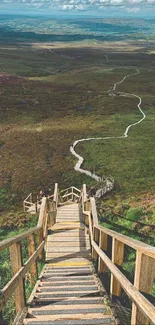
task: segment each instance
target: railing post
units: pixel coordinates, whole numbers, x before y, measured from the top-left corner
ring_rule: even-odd
[[[16,243],[16,244],[11,245],[9,249],[10,251],[10,257],[12,268],[12,272],[14,276],[18,271],[19,271],[22,266],[22,258],[21,245],[20,243]],[[24,282],[22,278],[19,282],[17,289],[15,291],[15,296],[16,312],[21,312],[25,306],[25,297]]]
[[[85,211],[89,211],[90,213],[90,201],[86,201],[84,205],[85,207]],[[85,225],[89,226],[89,218],[88,214],[85,214]]]
[[[104,232],[100,230],[99,242],[99,246],[103,251],[107,251],[108,243],[108,235],[104,233]],[[106,265],[99,256],[98,268],[98,272],[101,273],[105,272],[106,268]]]
[[[99,230],[94,227],[93,228],[93,239],[98,245],[99,237]],[[92,257],[96,262],[98,255],[94,248],[92,248]]]
[[[38,245],[40,245],[42,243],[43,239],[43,228],[41,229],[40,230],[38,234]],[[43,261],[44,261],[44,251],[42,250],[39,255],[39,259]]]
[[[152,293],[152,288],[154,279],[155,265],[155,260],[152,258],[143,254],[142,252],[138,251],[137,250],[136,259],[136,264],[135,273],[134,286],[140,291],[150,294]],[[135,304],[133,304],[132,307],[132,313],[131,324],[134,325],[139,325],[143,324],[144,325],[148,325],[149,323],[149,319],[145,317],[143,313],[137,308]]]
[[[72,188],[72,201],[74,201],[74,196],[73,193],[74,195],[73,187]]]
[[[112,262],[117,265],[120,266],[123,264],[124,254],[124,244],[115,238],[113,238],[112,241]],[[120,296],[121,290],[121,285],[119,281],[111,274],[111,283],[110,292],[112,296]]]
[[[83,198],[84,206],[84,210],[87,211],[87,206],[86,208],[87,200],[87,195],[86,188],[86,184],[83,184]]]
[[[35,244],[34,235],[32,234],[33,235],[29,235],[28,238],[28,251],[29,257],[35,252],[36,248],[35,249]],[[34,262],[30,269],[31,277],[31,282],[33,285],[36,281],[38,275],[37,268],[37,264],[38,263]]]

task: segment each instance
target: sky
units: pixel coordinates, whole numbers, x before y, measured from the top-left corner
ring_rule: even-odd
[[[59,15],[82,16],[107,17],[134,17],[155,18],[155,0],[0,0],[0,13],[17,13],[44,14]]]

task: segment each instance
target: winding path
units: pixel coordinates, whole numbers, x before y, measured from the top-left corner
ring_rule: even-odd
[[[131,93],[121,92],[117,92],[118,95],[124,97],[133,97],[139,100],[137,105],[138,109],[142,115],[142,118],[136,122],[132,124],[128,125],[123,135],[121,136],[98,137],[93,137],[80,139],[75,141],[70,147],[70,151],[78,160],[74,167],[75,171],[85,174],[89,176],[99,182],[101,181],[101,177],[100,177],[94,173],[92,173],[89,171],[81,168],[82,165],[84,161],[84,158],[75,151],[76,146],[81,142],[90,141],[105,140],[114,139],[127,138],[130,128],[135,126],[139,124],[147,117],[141,108],[142,99],[138,95]],[[119,85],[124,82],[127,78],[140,74],[140,72],[138,68],[136,68],[136,72],[131,74],[126,75],[119,81],[115,83],[114,84],[112,88],[108,90],[109,95],[114,95],[114,93]],[[106,182],[110,191],[113,187],[111,183],[112,181],[107,178],[107,182]],[[108,56],[106,55],[107,60],[108,60]],[[104,193],[108,191],[108,189],[104,192]],[[122,67],[123,69],[126,67]]]

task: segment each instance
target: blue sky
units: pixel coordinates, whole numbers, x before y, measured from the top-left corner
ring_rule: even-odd
[[[150,17],[155,18],[155,0],[0,0],[0,13],[35,13],[42,14],[42,13],[54,15],[56,14],[63,15],[87,15],[93,16],[108,17],[112,16],[121,17],[129,16],[134,17],[143,17],[148,18]]]

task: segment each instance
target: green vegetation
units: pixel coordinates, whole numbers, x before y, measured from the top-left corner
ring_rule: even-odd
[[[6,214],[7,220],[3,225],[0,230],[0,241],[4,239],[13,237],[23,232],[31,227],[36,226],[38,219],[38,215],[27,215],[21,212],[12,213]],[[9,253],[9,249],[5,249],[4,251],[0,252],[0,289],[2,289],[12,277],[10,257]],[[15,316],[15,312],[14,295],[12,295],[5,305],[3,312],[3,316],[5,321],[11,323]],[[31,276],[29,272],[26,274],[25,289],[26,300],[30,295],[34,286],[31,282]],[[23,239],[22,242],[22,254],[23,262],[25,262],[29,259],[27,248],[27,240]],[[38,261],[38,273],[40,273],[44,264],[40,261]],[[35,239],[37,245],[37,236]]]
[[[114,230],[125,235],[141,241],[145,242],[150,245],[155,246],[155,239],[154,235],[155,231],[155,195],[150,193],[144,194],[138,194],[138,192],[136,197],[129,194],[124,196],[121,194],[114,194],[112,193],[103,200],[98,203],[98,209],[100,212],[100,217],[99,215],[100,223],[105,227]],[[136,259],[136,254],[135,250],[125,245],[125,255],[122,270],[126,277],[134,284],[135,263]],[[152,293],[153,296],[155,296],[155,284],[154,282]],[[124,292],[122,297],[124,297]]]
[[[52,50],[52,53],[47,50],[39,50],[35,52],[30,47],[28,52],[26,48],[17,50],[21,54],[25,69],[24,75],[30,77],[27,68],[27,64],[31,58],[31,75],[36,73],[33,69],[37,63],[36,71],[44,63],[44,67],[50,63],[49,71],[47,76],[41,77],[39,69],[37,77],[29,78],[5,74],[0,75],[1,85],[0,83],[1,106],[0,112],[1,118],[0,136],[2,143],[0,150],[3,161],[0,172],[2,176],[0,185],[2,189],[11,191],[14,195],[18,195],[21,199],[31,191],[38,192],[41,186],[53,186],[56,180],[65,187],[72,183],[81,187],[84,180],[89,186],[93,182],[87,177],[74,172],[73,168],[75,161],[68,149],[75,139],[92,136],[119,136],[123,134],[128,124],[137,121],[141,116],[136,106],[136,99],[117,96],[109,97],[107,91],[113,86],[114,82],[122,79],[124,75],[136,71],[131,65],[139,66],[141,74],[127,79],[118,87],[118,91],[130,91],[142,96],[143,102],[142,106],[148,118],[139,125],[131,129],[129,133],[129,138],[104,141],[96,141],[77,145],[77,150],[85,159],[84,167],[95,170],[99,175],[113,175],[116,181],[116,190],[123,193],[136,193],[137,191],[154,190],[154,176],[155,169],[154,164],[155,150],[153,144],[154,132],[154,99],[152,95],[154,91],[153,79],[155,72],[152,68],[154,55],[141,55],[141,61],[138,53],[116,53],[108,53],[110,61],[103,60],[104,49],[60,49]],[[16,50],[14,50],[14,57],[11,63],[11,67],[15,67]],[[113,65],[126,67],[122,69],[116,68],[110,70]],[[11,49],[4,52],[7,59],[6,52],[11,55]],[[9,67],[4,61],[3,64],[8,71]],[[60,61],[64,65],[61,71]],[[60,72],[55,72],[58,66]],[[63,72],[66,64],[67,71]],[[5,96],[9,91],[9,97]],[[79,56],[80,60],[75,59]],[[56,57],[58,61],[56,66]]]
[[[23,25],[18,22],[21,30],[16,31],[16,22],[10,22],[6,20],[0,27],[4,32],[0,40],[0,96],[1,100],[0,109],[0,156],[2,162],[0,166],[0,240],[12,236],[36,224],[36,217],[30,218],[16,206],[32,191],[36,195],[42,187],[54,187],[54,183],[58,182],[64,188],[73,184],[80,188],[84,181],[88,187],[95,184],[93,180],[74,171],[74,167],[76,160],[71,154],[69,150],[70,145],[77,139],[91,137],[122,136],[128,125],[139,120],[141,115],[137,107],[137,99],[118,96],[109,96],[108,91],[115,83],[120,81],[126,75],[135,72],[135,68],[139,68],[141,74],[128,78],[117,87],[117,91],[134,93],[142,97],[142,108],[146,114],[146,121],[130,129],[129,138],[93,141],[78,144],[76,151],[85,158],[83,167],[92,171],[101,176],[112,175],[115,179],[115,187],[114,192],[98,203],[102,225],[154,245],[154,238],[155,210],[153,194],[155,190],[155,149],[153,140],[155,136],[155,102],[154,98],[155,88],[155,64],[154,35],[151,42],[146,35],[145,41],[135,40],[138,36],[139,29],[134,21],[133,30],[128,37],[123,32],[126,22],[120,21],[115,22],[117,26],[115,35],[108,36],[108,43],[103,43],[103,35],[97,34],[92,36],[93,22],[87,22],[87,33],[81,36],[84,22],[79,22],[79,27],[70,22],[70,34],[65,37],[63,33],[67,27],[65,26],[61,36],[57,28],[57,22],[53,23],[55,35],[49,32],[49,22],[43,26],[43,22],[33,24],[31,19]],[[4,280],[0,282],[1,289],[11,277],[9,254],[7,250],[0,255],[1,260],[0,271]],[[135,266],[135,253],[128,249],[125,253],[124,272],[132,282]],[[5,312],[6,320],[10,319],[13,309],[13,298],[7,303]],[[27,276],[26,291],[28,297],[31,289],[29,279]],[[113,39],[119,41],[119,30],[122,30],[121,40],[125,39],[125,42],[118,42],[112,43]],[[23,242],[23,257],[27,259],[26,243]],[[106,28],[110,29],[113,25],[111,21],[106,21]],[[103,21],[99,21],[98,28],[103,27]],[[127,43],[127,38],[135,39]],[[151,30],[155,29],[152,22]],[[45,43],[46,40],[55,43]],[[39,32],[43,27],[43,34]],[[75,30],[79,33],[74,34]]]

